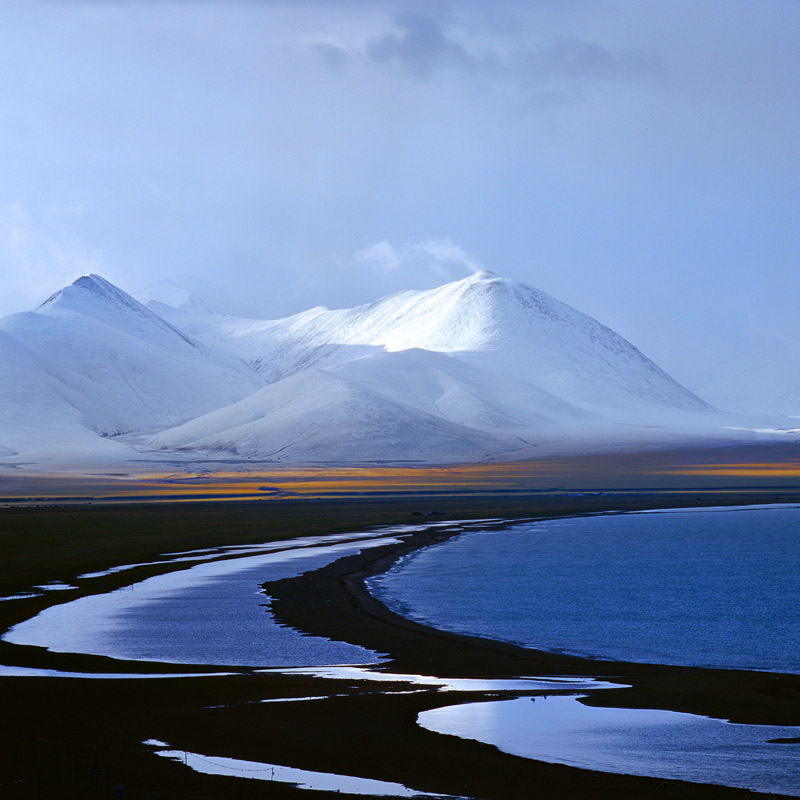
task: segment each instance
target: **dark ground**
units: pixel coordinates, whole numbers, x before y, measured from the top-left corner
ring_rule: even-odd
[[[435,693],[387,694],[388,685],[247,672],[232,676],[145,680],[89,680],[57,678],[0,678],[0,798],[107,798],[123,783],[127,798],[326,798],[273,783],[201,775],[154,755],[140,744],[146,738],[161,738],[177,749],[395,781],[423,790],[483,798],[732,798],[752,796],[742,790],[591,772],[512,757],[483,744],[432,734],[414,724],[420,710],[466,700],[464,695]],[[119,564],[146,561],[166,552],[314,534],[361,530],[376,525],[418,522],[435,510],[437,520],[496,517],[531,517],[643,508],[800,501],[799,489],[786,486],[727,491],[621,492],[612,496],[405,495],[398,498],[272,500],[263,502],[18,508],[0,509],[0,595],[14,594],[51,579],[72,582],[78,574]],[[609,676],[634,688],[595,693],[589,702],[620,705],[688,711],[753,723],[800,724],[800,676],[589,661],[437,632],[395,616],[363,591],[362,577],[385,567],[389,548],[378,548],[301,577],[269,585],[275,614],[295,627],[392,654],[391,671],[453,676],[588,675]],[[51,654],[38,649],[0,643],[0,663],[92,671],[145,671],[148,666],[93,657]],[[0,630],[50,604],[71,599],[88,590],[87,582],[77,581],[78,591],[0,604]],[[106,591],[173,567],[144,567],[91,582],[91,591]],[[341,696],[300,703],[257,703],[264,698],[334,694]],[[395,549],[418,546],[438,534],[424,534]]]

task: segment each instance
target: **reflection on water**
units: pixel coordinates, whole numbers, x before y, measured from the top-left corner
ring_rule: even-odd
[[[229,776],[296,785],[303,790],[338,792],[351,795],[365,795],[373,797],[436,798],[440,800],[465,800],[449,795],[431,794],[410,789],[402,784],[339,774],[318,772],[268,763],[214,756],[207,756],[181,750],[160,750],[155,754],[183,763],[191,769],[204,774]],[[157,740],[147,740],[144,744],[155,746],[164,745]]]
[[[0,664],[0,678],[13,677],[74,678],[98,680],[157,679],[180,678],[191,678],[222,677],[236,674],[231,672],[206,672],[142,673],[84,672],[78,672]]]
[[[434,732],[454,735],[495,745],[502,751],[533,759],[599,771],[676,779],[700,783],[711,783],[800,796],[800,745],[768,743],[769,739],[800,736],[800,728],[735,724],[694,715],[667,711],[588,707],[569,695],[473,703],[425,711],[418,716],[418,724]]]
[[[145,579],[121,590],[81,598],[47,608],[38,615],[13,627],[3,638],[13,643],[42,646],[54,651],[93,654],[122,658],[174,663],[243,666],[292,666],[320,664],[376,663],[378,655],[366,649],[318,637],[306,636],[274,622],[266,607],[268,598],[261,589],[261,583],[292,577],[323,566],[339,558],[364,549],[396,542],[392,536],[317,547],[304,547],[284,551],[202,563],[192,567]]]
[[[398,543],[398,536],[441,527],[467,528],[484,526],[485,522],[447,522],[386,526],[377,530],[282,540],[256,545],[233,545],[167,554],[157,561],[120,565],[80,576],[83,581],[146,566],[180,566],[171,572],[142,580],[115,591],[83,597],[51,607],[12,628],[2,639],[13,643],[45,647],[52,651],[110,656],[115,658],[187,664],[268,667],[378,663],[383,657],[364,648],[315,636],[307,636],[275,622],[268,611],[269,599],[261,588],[264,583],[295,577],[366,549]]]
[[[625,688],[623,684],[597,680],[589,677],[551,677],[547,676],[489,679],[451,678],[413,674],[388,672],[353,666],[314,667],[273,670],[262,670],[266,672],[278,672],[282,674],[300,674],[329,679],[364,680],[374,682],[407,683],[434,688],[442,691],[467,692],[490,692],[579,691],[593,689]]]

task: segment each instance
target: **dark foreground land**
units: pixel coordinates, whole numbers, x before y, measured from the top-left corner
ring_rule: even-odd
[[[424,791],[479,798],[742,798],[755,795],[743,790],[592,772],[514,757],[482,744],[434,734],[417,727],[414,719],[424,710],[481,696],[427,691],[392,693],[394,685],[242,671],[214,677],[106,680],[0,676],[0,798],[107,798],[123,783],[126,798],[326,798],[282,784],[202,775],[155,755],[140,743],[149,737],[164,740],[176,749],[398,782]],[[245,503],[203,503],[3,509],[0,513],[0,596],[10,595],[49,580],[74,581],[78,589],[49,596],[0,603],[0,630],[50,605],[93,591],[108,591],[180,565],[144,567],[88,582],[75,581],[78,574],[119,564],[149,561],[167,552],[325,533],[355,531],[381,525],[418,522],[435,510],[436,519],[538,517],[612,510],[800,501],[800,491],[787,486],[748,491],[620,492],[611,496],[466,496],[404,495],[401,499],[279,500]],[[483,677],[578,675],[609,677],[633,688],[594,693],[588,702],[687,711],[750,723],[800,724],[800,676],[590,661],[438,632],[396,616],[364,592],[363,577],[383,569],[398,553],[449,534],[444,531],[416,535],[399,546],[364,552],[298,578],[270,584],[274,612],[285,622],[304,631],[354,643],[391,655],[387,670],[440,676]],[[50,654],[40,649],[0,643],[0,663],[79,671],[165,671],[160,667],[88,656]],[[299,703],[261,703],[265,698],[336,696]]]

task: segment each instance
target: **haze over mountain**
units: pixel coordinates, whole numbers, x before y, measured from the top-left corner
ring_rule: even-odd
[[[755,412],[785,415],[800,418],[800,349],[794,336],[784,335],[773,337],[767,345],[763,342],[751,343],[740,348],[736,365],[720,364],[714,369],[708,370],[702,378],[694,381],[695,388],[705,398],[724,410],[735,412]]]
[[[206,304],[173,283],[148,288],[145,305],[96,275],[83,276],[32,311],[0,319],[0,458],[10,464],[27,457],[46,460],[49,454],[115,460],[137,457],[184,460],[240,458],[286,462],[422,461],[441,462],[520,458],[592,448],[641,447],[752,438],[754,423],[721,413],[679,384],[622,337],[595,320],[532,287],[484,271],[432,290],[401,292],[353,309],[330,310],[320,307],[280,320],[252,320],[211,313]]]

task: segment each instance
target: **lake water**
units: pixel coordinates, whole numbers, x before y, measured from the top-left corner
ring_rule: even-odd
[[[447,630],[481,635],[543,649],[617,660],[800,673],[800,507],[772,506],[748,508],[688,510],[592,516],[522,523],[500,532],[470,532],[407,556],[386,574],[371,579],[370,591],[399,613]]]
[[[545,698],[526,698],[455,705],[425,711],[419,715],[418,723],[426,729],[492,744],[504,752],[548,762],[607,772],[642,775],[732,786],[763,792],[800,795],[800,745],[772,743],[773,738],[798,737],[800,728],[733,724],[721,720],[663,710],[599,708],[584,705],[576,697],[552,696]]]

